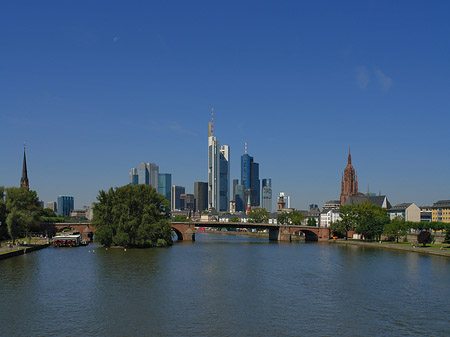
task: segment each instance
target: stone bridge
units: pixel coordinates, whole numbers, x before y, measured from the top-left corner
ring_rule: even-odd
[[[190,240],[195,241],[195,227],[230,228],[255,228],[260,230],[269,229],[269,240],[274,241],[291,241],[293,235],[298,235],[300,232],[304,234],[306,241],[328,241],[330,237],[330,232],[328,228],[323,227],[301,226],[282,225],[270,224],[244,223],[234,223],[226,222],[228,223],[214,222],[172,222],[172,227],[177,235],[178,240]]]

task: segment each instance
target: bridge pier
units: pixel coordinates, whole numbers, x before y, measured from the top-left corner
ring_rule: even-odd
[[[172,227],[177,235],[178,240],[189,241],[195,241],[195,225],[191,223],[175,223],[177,224],[172,224]]]

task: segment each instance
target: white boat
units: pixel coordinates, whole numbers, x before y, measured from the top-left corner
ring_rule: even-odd
[[[68,233],[64,234],[59,234],[54,237],[53,238],[53,246],[56,247],[76,247],[81,245],[81,234],[77,233]]]

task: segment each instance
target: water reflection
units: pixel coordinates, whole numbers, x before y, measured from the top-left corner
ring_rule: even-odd
[[[267,238],[197,233],[197,241],[177,243],[171,248],[134,250],[108,249],[92,246],[69,249],[48,249],[0,262],[0,296],[3,304],[1,314],[6,324],[0,325],[0,335],[60,335],[121,336],[142,335],[215,336],[246,335],[259,336],[288,335],[423,335],[423,313],[434,313],[427,316],[427,335],[447,335],[450,313],[446,300],[450,295],[450,259],[372,248],[312,243],[277,244],[268,242]],[[27,317],[26,325],[20,317]]]

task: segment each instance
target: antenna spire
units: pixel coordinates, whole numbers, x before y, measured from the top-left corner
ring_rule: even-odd
[[[245,140],[245,154],[247,154],[247,140]]]
[[[213,120],[214,112],[213,105],[211,111],[212,116],[211,121],[211,133],[213,133]]]

